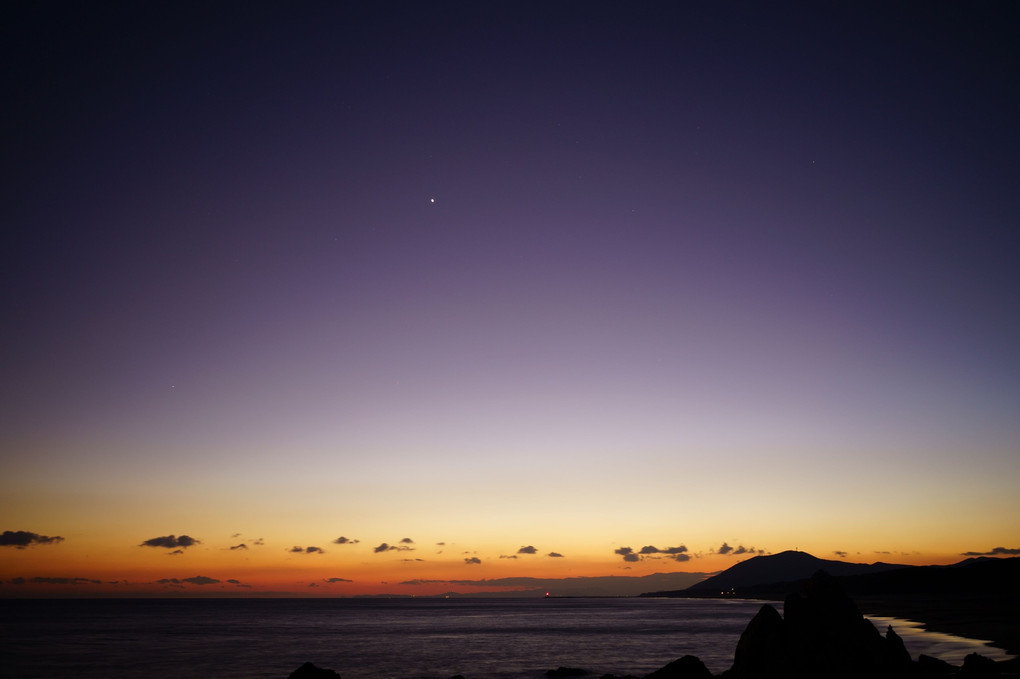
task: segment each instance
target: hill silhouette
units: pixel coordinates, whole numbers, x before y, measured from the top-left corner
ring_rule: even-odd
[[[783,600],[789,592],[799,590],[818,570],[831,574],[868,615],[897,617],[923,622],[927,629],[979,639],[990,640],[1010,653],[1020,655],[1020,619],[1015,615],[1020,608],[1020,596],[1016,583],[1020,581],[1020,557],[968,559],[949,566],[907,566],[881,563],[871,564],[855,564],[819,559],[807,553],[793,551],[750,559],[684,590],[647,593],[642,596],[660,596],[708,598],[733,596],[752,599]]]
[[[821,559],[805,552],[789,550],[774,555],[758,556],[743,561],[720,573],[682,590],[649,593],[645,596],[672,596],[695,597],[728,596],[761,596],[750,594],[746,589],[781,583],[786,584],[806,580],[820,570],[837,577],[878,573],[884,571],[907,568],[901,565],[883,563],[863,564]],[[775,589],[780,599],[789,590],[786,586]]]

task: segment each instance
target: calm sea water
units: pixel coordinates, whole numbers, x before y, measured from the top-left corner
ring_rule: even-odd
[[[714,674],[729,668],[740,633],[761,606],[761,601],[611,598],[607,599],[430,599],[61,600],[0,600],[0,676],[21,679],[110,679],[215,677],[219,679],[284,679],[306,660],[336,670],[346,679],[446,679],[460,673],[469,679],[537,679],[558,666],[580,667],[599,674],[644,675],[687,653],[699,656]],[[876,621],[882,631],[890,621],[903,634],[912,656],[924,652],[959,664],[965,654],[976,650],[993,657],[996,653],[977,642],[939,634],[931,638],[909,623],[884,618]]]

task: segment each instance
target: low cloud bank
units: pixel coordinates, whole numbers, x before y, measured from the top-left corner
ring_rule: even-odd
[[[10,546],[19,549],[23,549],[31,545],[42,544],[54,544],[64,541],[64,538],[60,536],[50,536],[42,535],[32,532],[31,531],[4,531],[0,536],[0,546]]]

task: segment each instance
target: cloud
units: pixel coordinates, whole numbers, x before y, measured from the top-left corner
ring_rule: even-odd
[[[64,538],[60,536],[46,536],[27,531],[4,531],[0,536],[0,546],[12,546],[18,549],[23,549],[28,546],[35,544],[50,544],[62,542]]]
[[[222,581],[204,576],[194,576],[192,577],[180,579],[176,578],[166,578],[157,580],[157,584],[183,585],[184,583],[197,585],[201,586],[220,583]]]
[[[82,577],[34,577],[27,580],[20,578],[21,582],[14,584],[22,584],[26,582],[37,584],[75,585],[88,584],[103,584],[100,580]]]
[[[846,558],[848,553],[845,551],[839,550],[835,550],[834,549],[833,554],[841,558]]]
[[[177,537],[170,535],[148,539],[138,546],[172,549],[179,548],[183,549],[200,543],[200,541],[187,535],[181,535]]]
[[[550,552],[551,553],[547,554],[548,557],[557,558],[563,558],[563,555],[557,552]]]
[[[688,548],[684,545],[669,547],[661,549],[653,545],[646,545],[636,552],[630,547],[623,547],[615,550],[615,553],[621,555],[625,562],[636,562],[646,558],[662,558],[660,557],[651,555],[662,555],[680,562],[688,561],[691,557],[688,553]]]
[[[465,564],[472,565],[479,565],[482,563],[480,558],[476,557],[464,558]]]
[[[225,581],[228,583],[237,585],[241,584],[239,580],[233,579],[229,579]]]
[[[246,544],[242,543],[228,548],[232,551],[237,550],[247,550],[248,548]]]
[[[259,538],[255,540],[254,540],[252,544],[258,546],[263,546],[264,544],[264,540],[263,538]]]
[[[528,546],[522,546],[517,552],[517,554],[534,554],[538,551],[536,547],[530,545]]]
[[[1020,548],[1014,548],[996,547],[986,552],[973,552],[973,551],[962,553],[963,556],[991,556],[1012,555],[1010,556],[1020,555]]]
[[[417,579],[404,581],[400,585],[417,586],[439,584],[454,587],[468,587],[498,591],[518,590],[535,597],[551,590],[566,596],[630,596],[652,591],[684,589],[704,579],[705,573],[674,572],[670,573],[658,573],[641,577],[616,575],[610,576],[553,578],[515,577],[473,580],[468,579],[438,580]]]
[[[754,547],[746,547],[742,544],[735,547],[730,546],[728,543],[724,542],[721,547],[717,550],[717,554],[735,556],[748,554],[755,555],[763,555],[767,553],[764,549],[757,549]]]
[[[391,545],[385,542],[384,542],[373,549],[373,553],[380,553],[390,551],[414,551],[414,548],[406,545],[407,544],[399,545]],[[401,540],[402,544],[410,538],[405,538]]]
[[[502,559],[516,559],[519,557],[516,555],[500,555],[499,558]]]
[[[358,544],[360,541],[356,539],[352,539],[342,536],[332,541],[333,544],[343,545],[346,544]]]
[[[414,544],[414,541],[410,538],[405,537],[400,540],[401,545],[402,544]]]
[[[163,579],[157,580],[157,584],[162,584],[167,585],[174,588],[183,589],[184,585],[180,579],[174,578],[167,578]]]
[[[323,580],[324,582],[332,584],[333,583],[349,583],[353,582],[353,580],[342,578],[336,577],[332,577]]]
[[[315,546],[302,547],[300,546],[295,546],[288,550],[291,553],[300,553],[313,554],[318,553],[320,554],[325,553],[323,549]]]
[[[688,548],[684,544],[676,547],[669,547],[662,549],[649,545],[644,547],[638,552],[640,555],[661,554],[674,557],[688,552]]]

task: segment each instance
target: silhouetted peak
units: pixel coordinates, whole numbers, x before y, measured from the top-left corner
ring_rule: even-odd
[[[336,672],[330,669],[320,668],[310,662],[306,662],[296,670],[290,674],[288,679],[341,679],[340,675]]]
[[[700,595],[716,595],[724,593],[740,595],[740,589],[749,586],[777,583],[792,583],[808,579],[821,570],[832,576],[841,576],[861,574],[905,567],[891,564],[863,564],[821,559],[805,552],[790,550],[772,555],[757,556],[736,564],[730,568],[689,588],[687,592]]]

